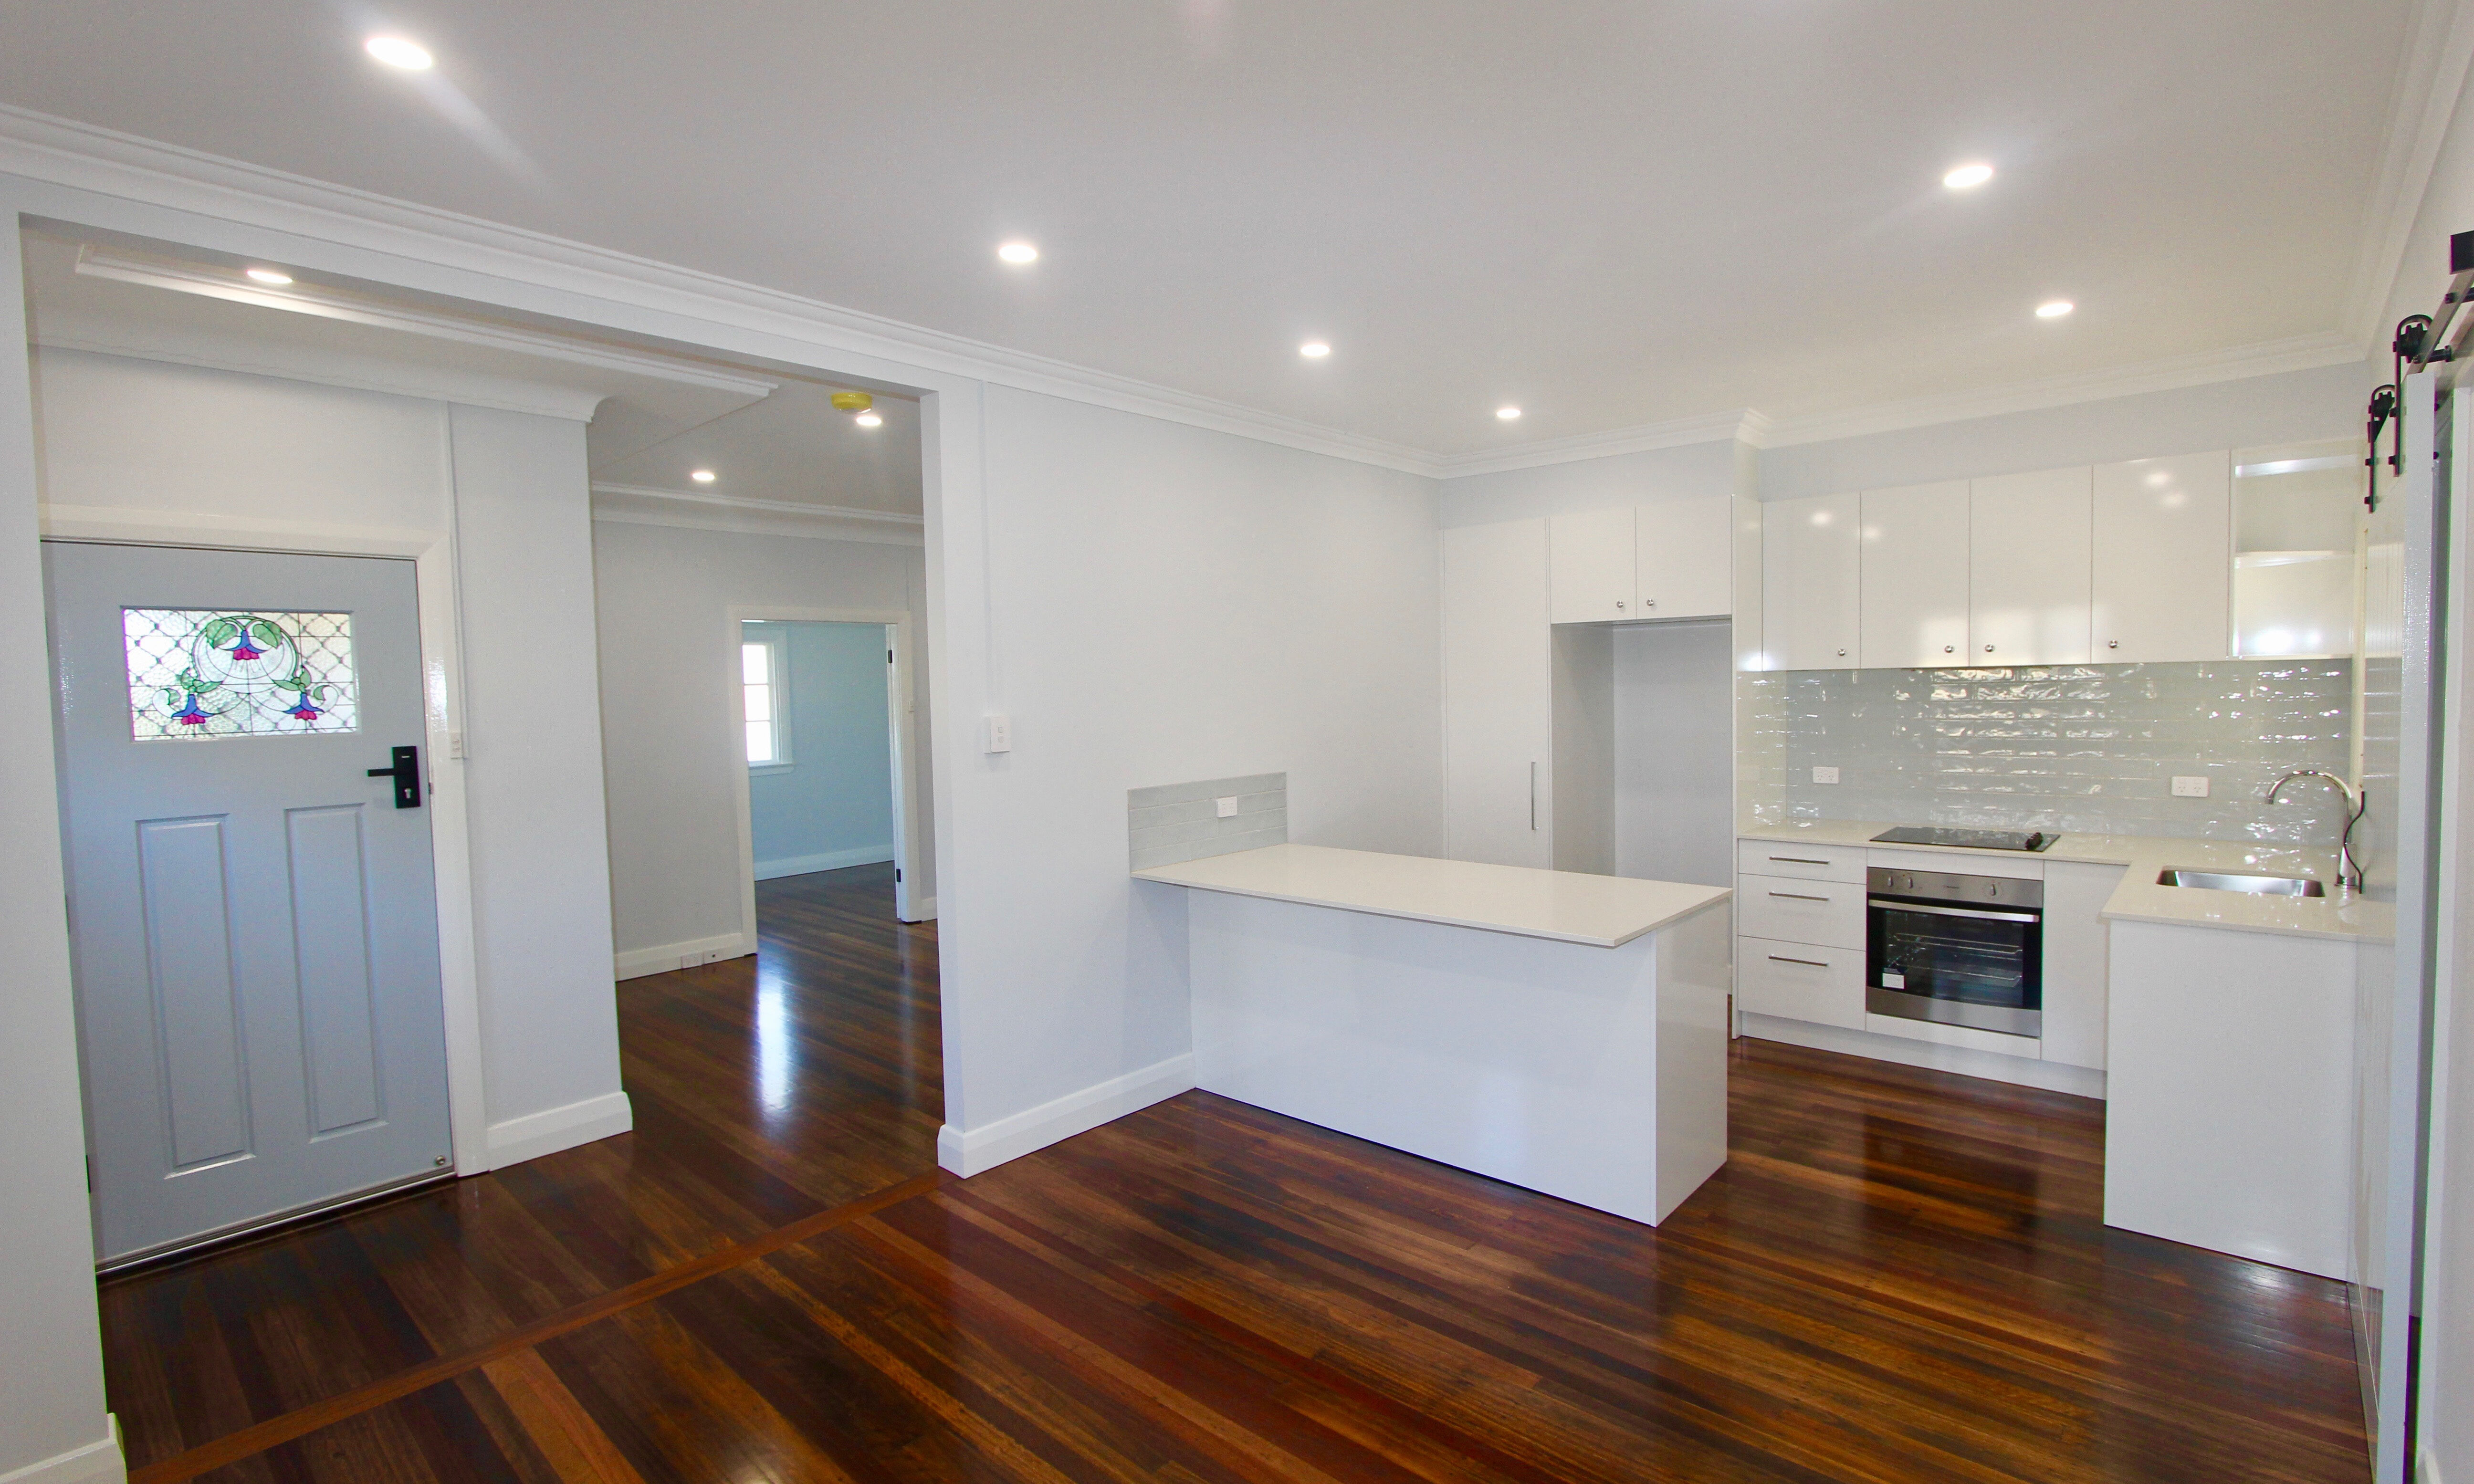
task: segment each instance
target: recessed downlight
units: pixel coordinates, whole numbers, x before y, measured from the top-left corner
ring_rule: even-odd
[[[1519,419],[1522,415],[1522,409],[1516,405],[1507,405],[1496,408],[1495,416],[1500,420],[1508,422]]]
[[[260,267],[252,267],[245,270],[245,276],[256,282],[271,286],[284,286],[294,282],[292,277],[278,270]]]
[[[2065,317],[2074,312],[2075,305],[2072,301],[2056,299],[2040,304],[2034,311],[2035,315],[2042,319],[2051,320]]]
[[[858,426],[872,428],[882,425],[883,420],[881,415],[871,410],[858,413],[853,420]]]
[[[1988,182],[1994,176],[1994,169],[1989,163],[1972,162],[1959,165],[1947,172],[1943,178],[1943,185],[1952,190],[1970,190]]]
[[[1038,248],[1031,242],[1017,239],[1005,242],[998,247],[997,255],[1006,263],[1016,265],[1026,265],[1036,261],[1040,255]]]
[[[434,66],[434,59],[428,51],[417,43],[400,36],[382,35],[370,37],[365,43],[365,50],[370,56],[385,64],[406,70],[426,70]]]
[[[1309,341],[1299,346],[1299,353],[1303,358],[1318,359],[1327,357],[1331,353],[1331,348],[1327,343],[1321,341]]]
[[[704,484],[709,484],[715,482],[717,476],[715,471],[708,469],[696,469],[690,472],[690,476],[693,481]]]

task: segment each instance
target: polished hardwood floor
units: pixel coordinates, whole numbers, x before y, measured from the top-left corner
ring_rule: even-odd
[[[1734,1051],[1732,1162],[1656,1231],[1196,1091],[962,1183],[932,1169],[939,1103],[934,932],[891,923],[887,873],[857,871],[765,884],[762,958],[621,985],[622,1034],[637,1132],[106,1288],[112,1394],[141,1481],[1457,1480],[2362,1480],[2367,1476],[2341,1287],[2100,1226],[2100,1104],[1748,1040]]]

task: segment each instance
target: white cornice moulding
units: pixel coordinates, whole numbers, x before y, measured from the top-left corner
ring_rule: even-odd
[[[2132,366],[2106,369],[1803,417],[1775,419],[1757,442],[1770,448],[1823,442],[2356,362],[2364,358],[2363,348],[2346,334],[2331,331],[2250,346],[2166,358]]]
[[[1429,476],[1438,459],[1418,450],[745,283],[9,106],[0,105],[0,170],[32,180],[195,213],[493,278],[772,335],[794,335],[814,345]]]
[[[49,313],[34,340],[37,348],[73,351],[151,360],[584,422],[592,421],[604,394],[474,372],[393,361],[325,349],[210,336],[160,325],[98,320]]]
[[[1758,444],[1770,420],[1752,409],[1746,408],[1597,433],[1523,444],[1501,450],[1444,456],[1438,460],[1438,477],[1452,478],[1525,469],[1712,442],[1741,440]]]
[[[593,518],[597,521],[748,534],[776,535],[924,547],[924,521],[920,515],[672,490],[596,481],[591,486]]]
[[[769,395],[780,383],[689,361],[403,304],[327,286],[297,282],[280,288],[255,285],[238,271],[87,245],[81,246],[75,271],[82,275],[318,317],[719,391],[756,401]]]
[[[2388,344],[2392,328],[2383,321],[2404,267],[2403,257],[2474,60],[2474,9],[2455,0],[2417,0],[2389,116],[2379,174],[2365,215],[2345,304],[2343,324],[2354,331],[2365,354]],[[2444,276],[2437,263],[2430,268],[2434,285]]]

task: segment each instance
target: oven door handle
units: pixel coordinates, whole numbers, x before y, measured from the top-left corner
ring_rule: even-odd
[[[1950,907],[1929,906],[1907,902],[1870,898],[1867,904],[1873,908],[1928,914],[2027,923],[2041,923],[2041,912],[2007,912]]]

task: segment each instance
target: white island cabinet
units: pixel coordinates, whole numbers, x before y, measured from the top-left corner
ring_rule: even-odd
[[[1725,1162],[1729,893],[1726,888],[1286,844],[1136,871],[1137,879],[1186,888],[1196,1083],[1208,1091],[1643,1223],[1659,1223]]]

